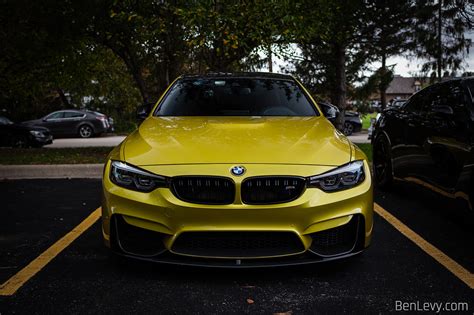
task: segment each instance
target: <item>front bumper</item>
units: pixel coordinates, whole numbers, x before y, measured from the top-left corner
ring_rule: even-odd
[[[53,143],[53,137],[52,135],[48,135],[43,137],[31,136],[30,140],[33,145],[36,146],[41,146],[51,144]]]
[[[252,267],[315,263],[348,257],[357,254],[370,244],[373,222],[373,212],[372,187],[368,165],[365,165],[366,179],[358,186],[348,190],[328,194],[316,188],[307,188],[299,198],[290,202],[270,205],[246,205],[240,199],[240,184],[244,178],[235,177],[236,197],[234,203],[227,205],[210,205],[194,204],[179,200],[168,188],[159,188],[150,193],[141,193],[119,187],[110,182],[109,175],[110,162],[105,169],[103,184],[102,229],[105,242],[114,251],[125,256],[162,263],[222,267]],[[167,176],[202,173],[202,166],[170,166],[150,167],[149,171]],[[302,176],[320,173],[327,170],[322,167],[285,165],[285,173]],[[276,171],[274,165],[264,166],[248,167],[253,170],[247,176],[275,175]],[[211,165],[206,167],[206,174],[213,175],[228,173],[229,165]],[[177,242],[194,235],[204,235],[211,234],[207,244],[198,238],[189,240],[185,249]],[[227,248],[238,248],[238,251],[228,254]],[[289,236],[290,240],[278,240],[284,235]],[[269,250],[268,246],[275,250]]]

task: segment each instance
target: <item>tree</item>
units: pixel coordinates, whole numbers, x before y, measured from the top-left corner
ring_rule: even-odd
[[[298,45],[302,52],[302,59],[295,63],[296,73],[313,89],[319,87],[319,91],[328,91],[331,102],[339,108],[341,113],[336,122],[338,128],[342,129],[344,122],[344,113],[346,106],[347,89],[348,83],[356,80],[357,74],[364,66],[371,57],[368,50],[365,26],[367,25],[366,17],[363,13],[365,6],[364,1],[346,1],[342,0],[332,1],[307,1],[304,8],[305,16],[301,24],[303,31]]]
[[[92,40],[108,48],[124,62],[142,96],[143,102],[156,101],[159,95],[165,88],[181,71],[189,51],[185,41],[185,30],[180,13],[180,9],[176,1],[148,1],[142,0],[112,1],[103,1],[87,0],[90,18],[86,26],[86,35]],[[77,14],[84,14],[84,12],[77,12]]]
[[[471,40],[465,37],[466,30],[472,29],[473,23],[473,10],[471,1],[467,0],[430,0],[422,2],[416,2],[416,11],[413,35],[416,45],[414,51],[414,56],[429,60],[423,66],[423,71],[433,70],[438,81],[441,81],[443,70],[450,70],[452,71],[460,69],[464,54],[468,50],[471,45]]]
[[[367,2],[367,7],[363,12],[366,16],[368,37],[372,53],[381,63],[381,67],[376,73],[382,109],[386,108],[386,91],[393,77],[393,72],[388,69],[386,63],[387,58],[392,56],[399,55],[413,48],[413,41],[411,37],[411,26],[414,16],[414,8],[413,1],[409,0],[399,0],[395,1],[385,0],[372,0]]]
[[[287,13],[296,6],[286,1],[271,1],[259,0],[250,2],[246,1],[215,1],[203,1],[189,2],[188,6],[184,6],[179,11],[185,22],[186,30],[186,40],[191,52],[191,60],[188,69],[196,72],[209,71],[223,72],[244,70],[261,61],[257,56],[257,48],[263,48],[267,50],[272,44],[281,43],[285,40],[280,36],[288,28],[288,24],[293,22],[293,17]]]

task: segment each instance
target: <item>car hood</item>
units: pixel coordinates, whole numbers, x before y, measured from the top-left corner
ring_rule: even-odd
[[[35,126],[34,124],[26,124],[23,122],[21,123],[16,123],[12,125],[13,127],[14,128],[18,130],[33,131],[33,130],[35,131],[50,132],[50,130],[48,128],[39,126]]]
[[[31,126],[32,125],[41,124],[43,122],[42,119],[38,119],[34,120],[30,120],[21,122],[20,124],[25,125]]]
[[[124,141],[121,149],[122,157],[127,162],[138,166],[171,164],[222,163],[262,163],[324,165],[336,166],[349,162],[351,155],[351,147],[347,138],[337,131],[328,120],[323,117],[150,117],[141,124],[139,128]]]

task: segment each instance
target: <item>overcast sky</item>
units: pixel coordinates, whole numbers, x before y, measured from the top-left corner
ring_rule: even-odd
[[[395,74],[403,76],[411,76],[411,73],[418,73],[421,71],[421,67],[424,61],[419,59],[410,59],[399,56],[400,57],[396,57],[388,58],[387,65],[395,65]],[[462,74],[464,72],[474,72],[474,54],[471,50],[470,54],[466,53],[464,62],[462,64],[462,69],[458,70],[458,74]],[[284,61],[274,57],[274,72],[281,72],[281,67],[283,67],[287,64]],[[374,63],[369,67],[373,70],[376,70],[380,65],[380,63]],[[474,43],[474,33],[466,34]],[[264,67],[263,71],[268,71],[268,68]],[[474,49],[474,45],[473,45],[470,50]]]
[[[409,59],[402,57],[395,57],[387,59],[387,65],[396,64],[395,69],[395,74],[406,76],[410,76],[410,73],[417,72],[421,71],[421,67],[424,62],[418,59]],[[462,74],[464,72],[474,72],[474,53],[470,50],[470,53],[466,53],[464,62],[462,64],[462,69],[458,70],[458,74]],[[469,38],[474,42],[474,33],[467,34],[465,35]],[[380,67],[380,63],[372,65],[374,70]]]

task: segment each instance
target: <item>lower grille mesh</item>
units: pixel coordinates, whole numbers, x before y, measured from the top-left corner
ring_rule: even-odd
[[[324,256],[332,256],[346,253],[352,250],[357,242],[360,219],[360,215],[355,215],[347,224],[334,228],[311,234],[312,242],[310,249],[315,253]]]
[[[152,256],[157,255],[166,250],[163,241],[163,234],[131,225],[127,223],[121,215],[113,215],[112,223],[114,224],[115,239],[114,239],[120,250],[126,253],[141,256]]]
[[[186,232],[179,236],[172,246],[172,251],[179,254],[213,257],[236,258],[247,258],[267,256],[277,256],[282,255],[295,254],[303,251],[304,247],[297,235],[291,232]]]

